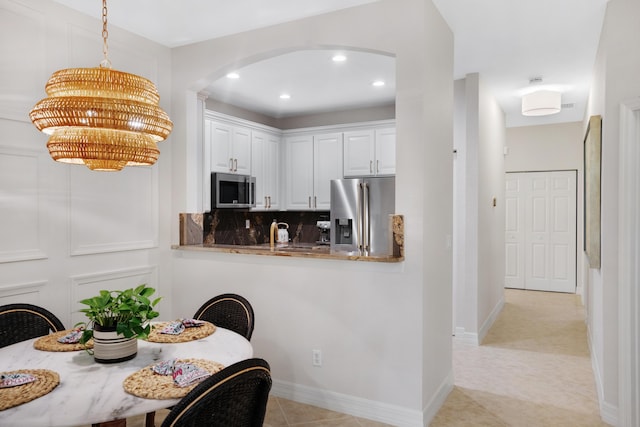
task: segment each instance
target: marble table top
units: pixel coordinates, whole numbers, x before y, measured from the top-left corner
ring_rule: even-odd
[[[213,360],[227,366],[253,356],[253,347],[244,337],[227,329],[217,328],[213,334],[203,339],[177,344],[155,343],[138,340],[138,354],[133,360],[112,364],[97,364],[86,351],[66,352],[52,352],[36,350],[33,346],[35,339],[0,348],[0,372],[22,369],[48,369],[60,374],[60,384],[50,393],[34,400],[0,412],[0,425],[20,425],[32,427],[47,426],[69,426],[104,422],[146,413],[171,406],[177,403],[178,399],[157,400],[140,398],[126,393],[122,385],[127,376],[157,361],[175,358],[197,358]]]

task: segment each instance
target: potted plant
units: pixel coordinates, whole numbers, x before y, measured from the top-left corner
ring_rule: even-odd
[[[147,337],[151,330],[150,321],[160,315],[154,308],[161,298],[150,299],[156,290],[143,284],[131,289],[110,291],[101,290],[99,295],[79,301],[88,307],[80,310],[88,317],[89,321],[80,325],[84,325],[84,331],[80,343],[86,343],[92,337],[94,341],[93,354],[96,362],[105,363],[113,363],[131,359],[137,355],[137,339]]]

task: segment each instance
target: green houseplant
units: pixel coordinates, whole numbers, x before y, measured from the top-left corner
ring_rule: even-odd
[[[154,308],[162,298],[150,299],[156,290],[143,284],[135,288],[109,291],[101,290],[99,295],[79,301],[87,307],[80,310],[90,320],[79,324],[85,326],[80,342],[86,344],[92,337],[94,341],[94,357],[96,361],[104,363],[117,362],[134,358],[137,352],[137,338],[146,339],[151,330],[150,321],[160,315]],[[118,346],[123,347],[121,352],[115,350]]]

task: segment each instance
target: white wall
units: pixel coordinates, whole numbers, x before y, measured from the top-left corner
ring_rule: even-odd
[[[454,330],[457,339],[476,344],[481,342],[503,306],[504,264],[504,166],[503,147],[505,143],[505,116],[495,100],[486,90],[479,75],[475,73],[455,82],[455,162],[454,174],[455,178],[454,267],[454,303],[455,307]],[[497,206],[492,205],[495,196]]]
[[[504,303],[504,278],[505,264],[504,241],[505,220],[504,191],[504,161],[503,148],[505,144],[505,116],[495,99],[489,92],[480,79],[479,84],[479,171],[478,180],[479,184],[478,199],[478,254],[478,314],[479,338],[482,340],[497,317]]]
[[[608,5],[595,66],[595,76],[592,86],[587,115],[583,129],[586,129],[586,121],[590,115],[601,114],[603,119],[602,144],[601,266],[600,270],[588,269],[588,282],[586,292],[588,296],[588,325],[595,372],[603,419],[613,425],[617,422],[619,376],[618,350],[618,193],[620,104],[626,100],[640,96],[640,54],[637,48],[640,43],[640,28],[637,24],[637,18],[640,14],[640,4],[634,0],[610,0]]]
[[[532,126],[512,127],[506,129],[506,145],[509,153],[505,155],[505,171],[510,172],[565,170],[573,169],[581,171],[583,160],[582,156],[584,135],[582,122],[571,122],[567,123]]]
[[[156,166],[149,168],[131,168],[119,173],[95,173],[82,166],[72,166],[52,161],[45,146],[47,138],[31,124],[28,114],[37,101],[45,97],[44,85],[55,70],[72,67],[97,67],[102,57],[101,21],[98,7],[94,18],[80,14],[49,0],[0,0],[0,119],[0,304],[22,302],[44,306],[58,316],[67,327],[85,318],[76,312],[80,307],[77,301],[105,289],[130,287],[144,282],[158,289],[160,295],[171,296],[170,236],[169,222],[178,222],[169,215],[170,196],[171,159],[170,152],[171,138],[159,144],[162,154]],[[109,30],[109,55],[115,69],[142,75],[155,82],[161,95],[161,106],[170,113],[170,53],[168,49],[110,26]],[[163,315],[171,316],[170,298],[159,307]]]
[[[275,379],[274,393],[382,420],[395,425],[426,425],[452,386],[451,357],[451,248],[448,244],[452,231],[452,79],[453,41],[451,33],[430,0],[385,1],[176,49],[173,53],[173,110],[181,112],[176,121],[173,149],[174,214],[198,207],[198,195],[188,183],[198,178],[192,156],[198,153],[197,120],[183,113],[194,106],[197,91],[232,68],[265,57],[297,49],[332,46],[385,52],[396,55],[397,94],[396,105],[397,141],[396,211],[405,215],[405,263],[387,264],[251,257],[228,254],[174,252],[174,307],[177,313],[192,313],[206,297],[227,291],[243,293],[256,307],[256,326],[253,342],[256,354],[270,361]],[[324,355],[322,368],[311,367],[311,349],[320,348]],[[174,242],[178,241],[177,221],[171,235]]]

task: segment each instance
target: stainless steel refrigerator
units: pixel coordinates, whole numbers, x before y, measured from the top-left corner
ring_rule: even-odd
[[[389,215],[395,214],[395,177],[372,177],[366,178],[331,180],[331,208],[330,212],[331,230],[330,244],[332,251],[347,252],[362,255],[388,255],[392,254],[391,243],[391,223]]]

